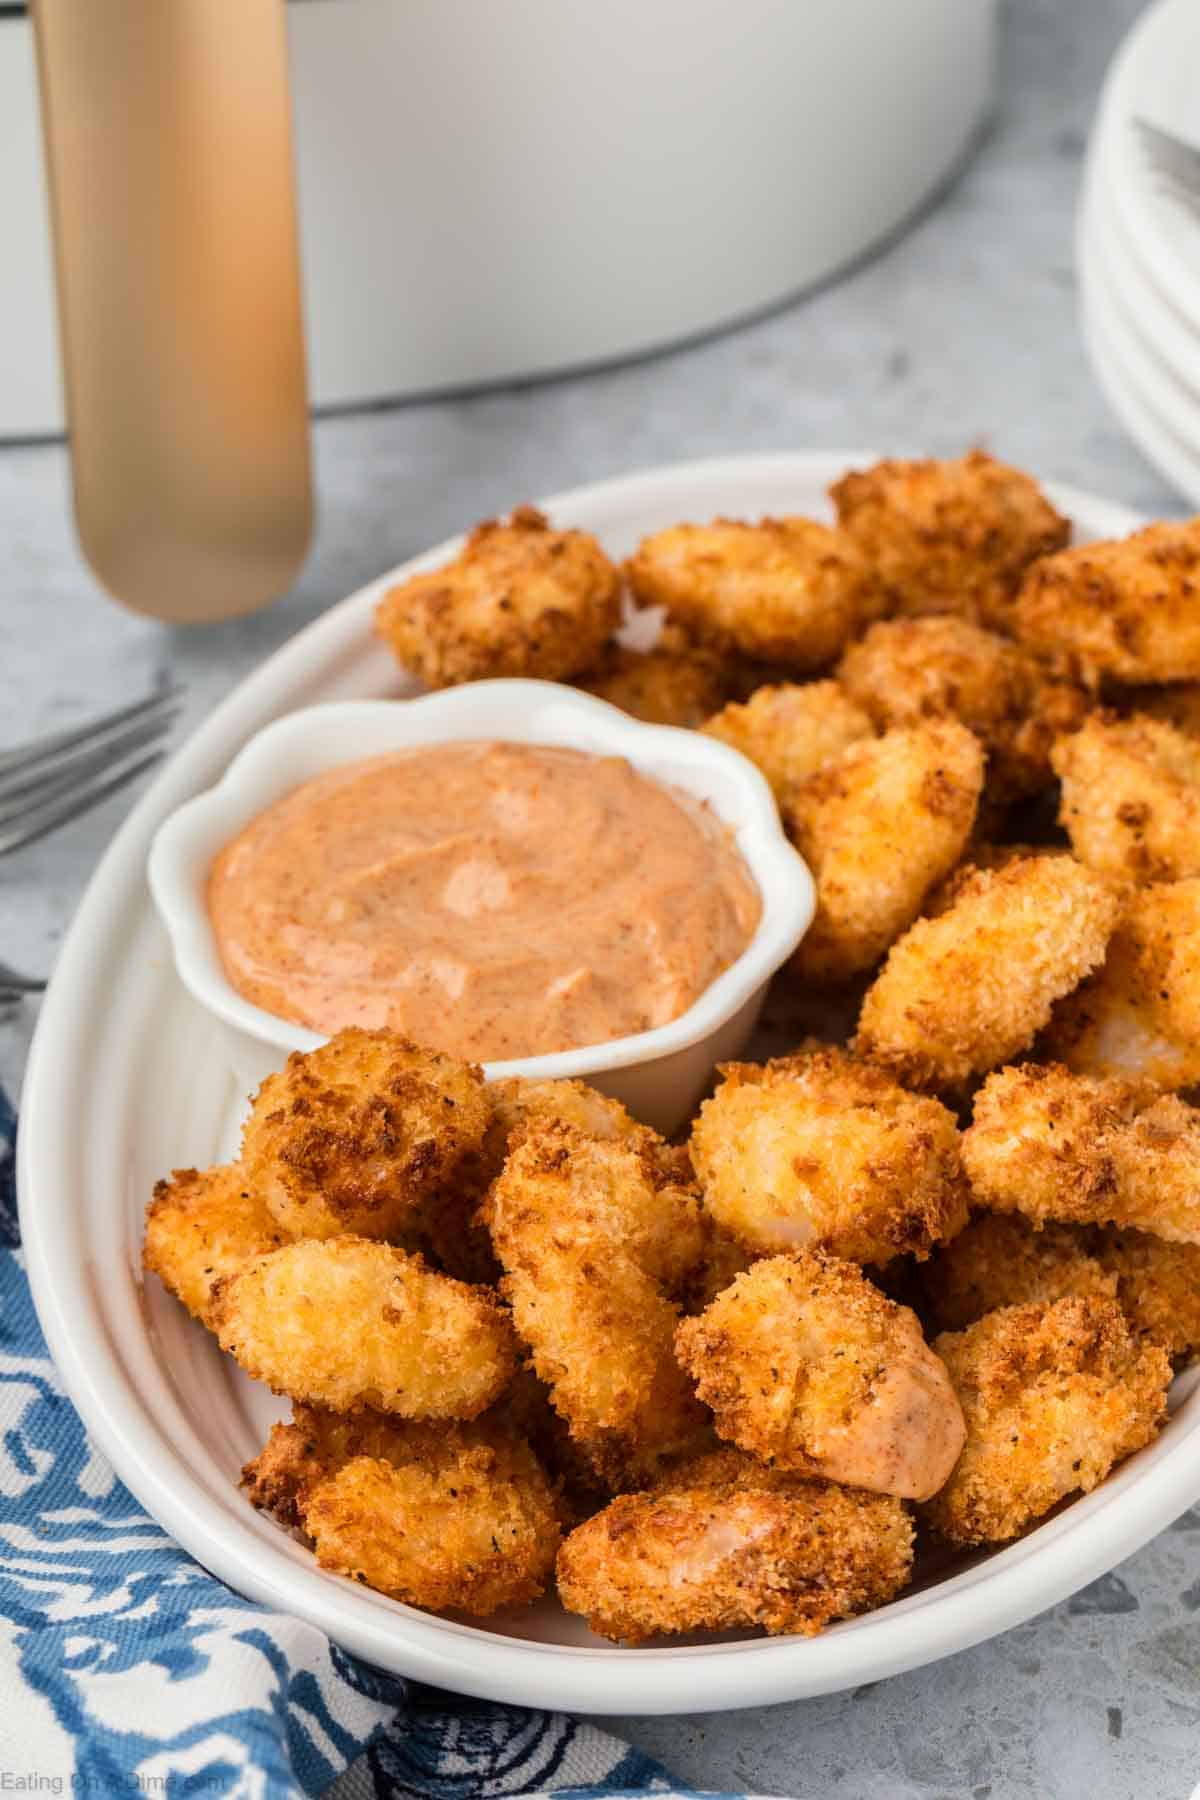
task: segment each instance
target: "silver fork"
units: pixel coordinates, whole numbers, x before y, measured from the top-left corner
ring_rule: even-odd
[[[80,726],[56,732],[0,752],[0,857],[35,842],[87,812],[146,773],[164,754],[162,741],[179,707],[179,690],[167,689]],[[47,985],[40,979],[24,976],[0,961],[0,998],[41,991]]]
[[[1182,138],[1139,117],[1134,123],[1152,170],[1163,190],[1196,219],[1200,219],[1200,149]]]

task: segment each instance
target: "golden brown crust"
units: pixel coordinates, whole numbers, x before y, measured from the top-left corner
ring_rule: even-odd
[[[948,1368],[967,1419],[967,1443],[950,1481],[921,1511],[942,1538],[961,1545],[1001,1542],[1017,1536],[1069,1493],[1092,1490],[1116,1463],[1150,1441],[1165,1420],[1170,1363],[1163,1348],[1136,1340],[1115,1300],[1067,1297],[1050,1304],[1007,1307],[990,1313],[961,1333],[942,1333],[933,1346]]]
[[[250,1186],[241,1165],[233,1164],[203,1169],[174,1170],[170,1180],[157,1182],[146,1215],[143,1262],[201,1323],[208,1324],[213,1290],[220,1279],[232,1274],[259,1255],[289,1241],[289,1234],[277,1223],[259,1194]]]
[[[975,449],[957,460],[885,460],[865,470],[850,472],[830,488],[840,525],[858,541],[879,572],[895,612],[911,615],[952,613],[998,630],[1010,630],[1013,600],[1023,575],[1033,562],[1068,543],[1070,522],[1057,513],[1031,477]]]
[[[442,1188],[481,1147],[493,1113],[480,1069],[443,1053],[421,1048],[392,1032],[348,1028],[315,1051],[291,1054],[283,1071],[268,1077],[257,1094],[242,1134],[245,1173],[283,1227],[294,1236],[330,1236],[343,1233],[388,1238],[418,1224],[421,1205]]]
[[[957,1237],[940,1249],[921,1271],[925,1309],[938,1330],[958,1331],[997,1308],[1034,1303],[1050,1303],[1068,1295],[1109,1299],[1117,1298],[1117,1277],[1098,1260],[1092,1249],[1092,1234],[1076,1225],[1054,1224],[1041,1228],[1019,1215],[980,1210]]]
[[[346,1237],[296,1242],[262,1256],[216,1285],[209,1316],[220,1343],[250,1375],[292,1398],[350,1413],[366,1406],[412,1418],[474,1418],[499,1395],[515,1371],[516,1349],[511,1320],[490,1289],[469,1286],[432,1271],[420,1257],[368,1239]]]
[[[1160,1344],[1175,1362],[1192,1361],[1200,1351],[1200,1245],[1167,1241],[1148,1232],[1133,1230],[1105,1230],[1092,1234],[1093,1255],[1116,1284],[1116,1296],[1136,1333]]]
[[[706,1437],[706,1421],[673,1357],[672,1346],[679,1310],[668,1291],[682,1289],[705,1251],[706,1239],[695,1190],[659,1183],[645,1157],[630,1144],[588,1136],[572,1126],[531,1118],[513,1139],[506,1166],[492,1186],[483,1212],[505,1273],[502,1289],[511,1303],[517,1329],[531,1349],[533,1367],[551,1391],[552,1402],[601,1479],[613,1486],[637,1484],[653,1477],[665,1459],[698,1446]]]
[[[672,619],[689,632],[721,648],[807,672],[828,665],[853,634],[883,609],[875,574],[854,542],[835,530],[803,517],[764,519],[758,524],[719,519],[707,525],[681,524],[645,538],[625,567],[630,586],[641,605],[663,605]]]
[[[657,1634],[763,1626],[768,1632],[813,1635],[834,1620],[885,1604],[907,1584],[912,1566],[912,1525],[901,1501],[773,1472],[733,1452],[687,1464],[651,1493],[622,1496],[569,1535],[558,1556],[558,1590],[565,1608],[584,1616],[594,1631],[633,1644]]]
[[[959,1230],[967,1214],[955,1119],[939,1102],[907,1092],[884,1073],[831,1049],[780,1058],[763,1065],[724,1065],[722,1085],[702,1107],[693,1128],[691,1152],[706,1204],[720,1226],[759,1254],[819,1247],[853,1262],[884,1262],[903,1252],[926,1257],[933,1244]]]
[[[1061,823],[1069,834],[1076,857],[1092,868],[1134,883],[1176,880],[1200,874],[1200,744],[1171,725],[1139,713],[1125,720],[1112,713],[1097,713],[1088,718],[1079,731],[1058,741],[1052,756],[1053,766],[1062,783]]]
[[[970,836],[984,775],[984,755],[978,739],[955,719],[933,720],[852,745],[798,787],[785,809],[785,824],[813,872],[817,887],[817,913],[794,958],[802,979],[837,984],[871,967],[917,916],[927,892],[954,868]]]
[[[1128,897],[1110,941],[1104,963],[1094,976],[1055,1008],[1042,1048],[1079,1073],[1149,1079],[1162,1087],[1179,1088],[1200,1083],[1200,877],[1148,886]]]
[[[860,707],[852,703],[836,680],[758,686],[745,703],[731,703],[703,723],[702,731],[730,745],[756,764],[769,783],[782,810],[789,805],[800,785],[851,744],[874,735],[871,720]]]
[[[948,615],[880,621],[844,653],[836,674],[844,690],[881,730],[911,726],[931,718],[956,718],[977,736],[988,752],[988,791],[1001,801],[1033,792],[1051,780],[1049,756],[1055,733],[1081,720],[1088,701],[1082,689],[1062,681],[1050,681],[1042,667],[1019,645],[964,618]]]
[[[1019,1212],[1032,1220],[1133,1226],[1179,1242],[1200,1243],[1200,1111],[1146,1083],[1075,1075],[1059,1065],[1025,1065],[1002,1069],[988,1078],[975,1096],[973,1122],[963,1138],[962,1155],[976,1201],[996,1211]]]
[[[1200,520],[1155,523],[1123,540],[1096,542],[1074,547],[1035,564],[1025,579],[1016,605],[1015,620],[1019,637],[1038,653],[1057,656],[1068,652],[1087,677],[1107,676],[1126,683],[1186,681],[1200,677]]]
[[[1047,1022],[1054,1002],[1073,989],[1100,963],[1118,912],[1118,901],[1108,881],[1065,857],[1039,856],[1017,859],[997,870],[975,870],[963,883],[952,905],[936,917],[918,920],[892,950],[862,1004],[855,1049],[915,1085],[951,1089],[1024,1051]]]
[[[545,1589],[561,1539],[556,1494],[528,1445],[493,1418],[464,1424],[417,1425],[370,1414],[348,1421],[300,1407],[290,1425],[276,1425],[263,1452],[243,1472],[252,1502],[306,1531],[321,1565],[408,1603],[437,1612],[452,1610],[479,1616],[531,1602]]]
[[[727,689],[723,659],[708,648],[690,644],[679,631],[667,631],[661,641],[646,652],[615,643],[608,646],[597,667],[578,680],[578,686],[643,721],[685,728],[697,728],[724,700]]]
[[[442,568],[415,576],[388,591],[376,610],[375,628],[404,666],[434,688],[487,678],[525,676],[564,680],[593,667],[620,620],[620,577],[595,538],[579,530],[556,531],[533,506],[520,506],[507,521],[490,520],[475,527],[458,557]]]
[[[948,1478],[965,1436],[961,1413],[944,1368],[928,1348],[915,1315],[880,1292],[855,1265],[812,1251],[759,1260],[697,1317],[683,1321],[676,1335],[676,1355],[697,1383],[698,1397],[713,1409],[718,1434],[777,1468],[826,1477],[858,1488],[910,1498],[927,1498]]]

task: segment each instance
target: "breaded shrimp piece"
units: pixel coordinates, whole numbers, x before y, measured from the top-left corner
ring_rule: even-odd
[[[695,1459],[650,1493],[623,1495],[570,1534],[557,1557],[558,1592],[566,1610],[583,1615],[594,1632],[633,1644],[657,1634],[762,1627],[772,1634],[814,1635],[830,1622],[883,1605],[907,1584],[913,1563],[913,1530],[904,1505],[893,1497],[863,1493],[771,1470],[733,1451]]]
[[[666,1458],[696,1448],[705,1437],[705,1417],[674,1359],[672,1345],[680,1308],[667,1296],[704,1253],[704,1229],[695,1191],[657,1186],[638,1151],[621,1142],[589,1137],[571,1126],[531,1120],[517,1135],[482,1210],[504,1270],[502,1290],[511,1303],[516,1328],[531,1350],[533,1367],[550,1389],[553,1404],[601,1479],[617,1487],[651,1479]]]
[[[279,1226],[260,1196],[247,1183],[245,1173],[238,1163],[207,1168],[174,1170],[171,1179],[157,1182],[147,1212],[142,1261],[201,1323],[208,1323],[213,1288],[221,1278],[232,1274],[263,1253],[287,1243],[290,1235]]]
[[[976,1213],[963,1231],[939,1250],[920,1272],[926,1307],[939,1330],[959,1330],[1000,1307],[1033,1303],[1049,1303],[1068,1296],[1117,1299],[1117,1277],[1100,1262],[1092,1249],[1092,1234],[1075,1225],[1050,1225],[1043,1229],[1019,1215],[983,1211]]]
[[[644,1159],[653,1185],[691,1189],[695,1182],[685,1148],[668,1144],[659,1134],[633,1117],[621,1102],[576,1079],[505,1078],[490,1084],[487,1092],[495,1107],[494,1121],[489,1130],[486,1148],[492,1162],[492,1177],[500,1171],[510,1138],[519,1127],[532,1122],[563,1124],[600,1141],[624,1144]]]
[[[510,1318],[490,1289],[473,1287],[431,1271],[421,1258],[370,1240],[345,1237],[302,1241],[265,1254],[217,1284],[211,1304],[211,1322],[221,1344],[251,1376],[294,1398],[345,1412],[368,1406],[410,1418],[474,1418],[501,1393],[516,1367],[516,1346]]]
[[[989,787],[1005,799],[1031,792],[1051,780],[1049,754],[1055,733],[1081,721],[1087,702],[1084,691],[1065,682],[1051,682],[1032,656],[1010,640],[954,615],[881,620],[845,652],[836,672],[844,691],[882,729],[910,726],[929,718],[956,718],[981,740],[989,757]]]
[[[457,1173],[465,1158],[480,1149],[493,1112],[480,1069],[437,1051],[421,1048],[392,1032],[348,1027],[313,1052],[291,1054],[283,1071],[269,1076],[257,1093],[243,1131],[242,1158],[247,1180],[261,1194],[277,1220],[292,1236],[327,1237],[343,1233],[387,1239],[414,1223],[421,1204]]]
[[[1018,636],[1037,653],[1055,657],[1067,652],[1090,680],[1104,676],[1128,683],[1187,681],[1200,677],[1200,520],[1155,523],[1121,540],[1087,543],[1046,558],[1029,570],[1016,604],[1015,623]]]
[[[795,956],[796,971],[805,979],[835,984],[871,967],[917,916],[926,895],[958,862],[970,835],[983,782],[985,757],[978,739],[956,720],[935,720],[852,745],[802,784],[788,801],[784,817],[791,836],[813,871],[817,888],[817,913]]]
[[[865,470],[850,472],[830,488],[840,525],[855,538],[877,569],[889,593],[892,610],[905,615],[952,613],[997,630],[1009,630],[1013,600],[1025,572],[1035,560],[1061,548],[1069,540],[1070,522],[1058,514],[1032,478],[977,449],[956,460],[883,461]]]
[[[723,1083],[702,1107],[692,1130],[691,1153],[707,1207],[719,1225],[760,1255],[818,1247],[850,1261],[882,1263],[903,1252],[924,1258],[935,1243],[956,1233],[966,1219],[966,1190],[954,1117],[938,1101],[906,1092],[887,1075],[832,1048],[756,1064],[723,1065]]]
[[[676,1356],[695,1381],[699,1398],[712,1408],[719,1435],[779,1469],[819,1476],[865,1490],[917,1499],[929,1498],[947,1479],[963,1447],[966,1425],[945,1369],[927,1345],[915,1314],[885,1297],[855,1265],[811,1251],[758,1260],[699,1316],[682,1322],[676,1335]]]
[[[877,579],[866,557],[846,535],[807,518],[785,517],[751,523],[719,519],[708,525],[679,524],[644,539],[626,565],[626,577],[639,604],[664,606],[670,618],[696,637],[769,663],[784,663],[804,672],[826,666],[859,629],[883,610]]]
[[[1000,1070],[988,1078],[975,1096],[973,1120],[962,1141],[962,1157],[976,1202],[995,1211],[1018,1212],[1031,1220],[1132,1226],[1178,1242],[1200,1243],[1200,1110],[1143,1082],[1075,1075],[1059,1065],[1026,1064]]]
[[[299,1409],[292,1426],[276,1427],[263,1454],[244,1471],[253,1499],[290,1523],[289,1512],[311,1540],[321,1565],[410,1604],[438,1612],[454,1609],[477,1617],[531,1602],[543,1591],[552,1570],[561,1536],[555,1492],[528,1445],[492,1419],[433,1427],[372,1417],[367,1424],[328,1427],[309,1409]]]
[[[823,680],[804,684],[790,683],[760,686],[745,703],[731,703],[708,719],[701,728],[706,734],[723,741],[755,763],[769,783],[781,808],[789,803],[799,786],[831,759],[857,741],[874,736],[874,728],[866,712],[850,701],[837,681]]]
[[[1076,1072],[1091,1074],[1147,1078],[1163,1087],[1178,1088],[1200,1083],[1200,878],[1190,878],[1176,883],[1147,885],[1128,899],[1111,939],[1103,966],[1090,980],[1055,1008],[1043,1048]]]
[[[1119,906],[1108,881],[1065,857],[1037,856],[1016,860],[997,870],[977,870],[964,882],[952,906],[935,918],[920,919],[895,946],[863,1001],[854,1049],[916,1085],[952,1089],[1026,1050],[1049,1018],[1054,1001],[1072,990],[1101,961]]]
[[[949,1481],[921,1510],[940,1537],[961,1546],[1000,1542],[1015,1538],[1068,1494],[1092,1491],[1116,1463],[1151,1441],[1164,1422],[1171,1367],[1163,1348],[1136,1339],[1116,1301],[1071,1296],[1046,1304],[1014,1306],[991,1312],[961,1333],[942,1333],[932,1345],[949,1370],[967,1421],[967,1444]]]
[[[1200,1245],[1172,1242],[1150,1233],[1136,1230],[1104,1230],[1093,1234],[1093,1255],[1116,1283],[1116,1295],[1134,1331],[1162,1346],[1175,1363],[1192,1361],[1200,1351]]]
[[[1112,713],[1094,713],[1075,734],[1060,739],[1052,753],[1052,764],[1063,785],[1060,818],[1079,860],[1100,871],[1136,883],[1170,881],[1200,875],[1200,743],[1168,724],[1141,714],[1123,720]]]
[[[964,859],[952,873],[928,895],[922,910],[922,917],[934,918],[949,910],[963,893],[971,888],[978,871],[998,871],[1019,860],[1043,857],[1071,857],[1069,848],[1039,846],[1028,843],[997,843],[976,839],[969,846]]]
[[[543,513],[528,505],[516,508],[508,522],[491,520],[474,527],[457,559],[441,568],[416,575],[388,591],[376,610],[375,628],[404,666],[434,688],[494,677],[530,676],[562,681],[593,667],[620,621],[620,576],[594,537],[580,530],[554,530]]]
[[[709,649],[690,643],[681,631],[668,627],[659,642],[644,652],[617,643],[608,645],[597,667],[578,680],[578,686],[646,722],[686,728],[697,728],[724,700],[727,690],[722,659]]]

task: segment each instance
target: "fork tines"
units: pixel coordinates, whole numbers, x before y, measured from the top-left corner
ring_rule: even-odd
[[[86,812],[148,771],[163,755],[161,743],[178,709],[179,695],[176,689],[165,689],[136,704],[126,706],[82,726],[55,733],[0,753],[0,855],[22,848]]]

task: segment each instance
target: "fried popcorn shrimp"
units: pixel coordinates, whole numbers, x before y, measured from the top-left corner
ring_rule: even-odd
[[[526,1123],[536,1122],[566,1125],[586,1136],[606,1142],[625,1144],[644,1160],[651,1180],[657,1186],[692,1188],[695,1184],[686,1149],[667,1143],[659,1134],[633,1117],[621,1102],[576,1079],[530,1079],[513,1077],[490,1083],[488,1091],[496,1112],[488,1134],[487,1149],[492,1165],[492,1176],[500,1172],[511,1136]]]
[[[928,891],[946,876],[959,860],[970,834],[983,781],[984,757],[978,739],[956,720],[935,720],[850,746],[799,787],[785,809],[785,824],[816,878],[817,914],[794,959],[797,972],[809,980],[835,984],[871,967],[914,920]]]
[[[1163,1348],[1136,1339],[1116,1301],[1071,1296],[1050,1303],[1013,1306],[991,1312],[961,1333],[942,1333],[932,1346],[949,1370],[967,1422],[967,1444],[949,1481],[921,1510],[941,1538],[965,1546],[1013,1539],[1067,1495],[1095,1488],[1115,1464],[1150,1441],[1165,1420],[1171,1365]]]
[[[685,728],[697,728],[724,700],[727,688],[721,659],[709,649],[690,644],[682,632],[668,628],[658,643],[644,652],[616,643],[608,646],[598,666],[579,680],[578,686],[643,721]]]
[[[745,703],[731,703],[706,721],[700,729],[742,753],[758,767],[770,785],[781,808],[790,803],[800,785],[851,744],[875,735],[871,720],[861,708],[853,703],[835,680],[822,680],[804,684],[790,683],[760,686]]]
[[[1026,1064],[1001,1070],[989,1077],[975,1096],[973,1122],[962,1139],[962,1155],[975,1201],[995,1211],[1019,1212],[1031,1220],[1133,1226],[1179,1242],[1200,1243],[1200,1110],[1143,1082],[1077,1075],[1058,1065]]]
[[[1184,1362],[1195,1358],[1200,1349],[1200,1245],[1168,1241],[1152,1233],[1135,1230],[1105,1230],[1093,1234],[1093,1255],[1115,1282],[1117,1298],[1136,1333],[1162,1345],[1173,1361]]]
[[[1087,700],[1082,690],[1064,682],[1051,682],[1033,658],[1018,645],[963,618],[949,615],[881,620],[845,652],[836,673],[848,696],[882,729],[915,725],[928,718],[956,718],[975,733],[989,754],[989,786],[1003,798],[1030,793],[1050,780],[1049,754],[1054,734],[1080,721]]]
[[[170,1180],[157,1182],[147,1213],[142,1261],[198,1320],[208,1324],[213,1288],[221,1278],[234,1273],[256,1257],[289,1241],[290,1234],[280,1227],[257,1192],[250,1187],[240,1164],[174,1171]]]
[[[375,628],[404,666],[434,688],[494,677],[530,676],[563,681],[594,666],[620,619],[620,576],[596,540],[584,531],[553,529],[545,516],[531,506],[520,506],[507,522],[491,520],[475,527],[458,557],[442,568],[416,575],[388,591],[376,610]]]
[[[1200,878],[1190,878],[1179,882],[1146,886],[1128,899],[1111,939],[1104,964],[1095,976],[1056,1008],[1045,1041],[1046,1050],[1077,1073],[1143,1077],[1163,1087],[1178,1088],[1200,1083]]]
[[[938,916],[919,920],[893,948],[863,1002],[854,1049],[916,1085],[951,1089],[1026,1050],[1049,1018],[1054,1001],[1072,990],[1101,960],[1119,907],[1109,882],[1066,857],[1036,856],[1018,859],[997,870],[976,870],[963,884],[953,904]]]
[[[974,840],[969,846],[965,858],[954,871],[928,895],[922,910],[923,917],[934,918],[949,910],[963,893],[971,888],[978,871],[995,871],[1005,868],[1016,861],[1042,857],[1071,857],[1070,849],[1040,846],[1029,843],[995,843],[984,840]]]
[[[882,1071],[854,1061],[838,1049],[828,1049],[775,1060],[764,1065],[725,1064],[722,1084],[703,1106],[692,1130],[691,1153],[706,1205],[718,1224],[759,1255],[813,1248],[856,1262],[885,1262],[902,1252],[925,1258],[934,1244],[958,1231],[966,1219],[966,1194],[954,1117],[936,1100],[907,1092]]]
[[[550,1389],[553,1403],[600,1478],[614,1486],[635,1485],[653,1477],[665,1459],[698,1446],[705,1436],[705,1418],[672,1354],[679,1309],[666,1290],[682,1285],[705,1249],[704,1227],[695,1190],[657,1185],[644,1157],[626,1143],[588,1136],[569,1125],[531,1120],[516,1134],[504,1169],[491,1188],[482,1212],[505,1272],[502,1290],[512,1304],[514,1323],[532,1352],[533,1368]]]
[[[1079,860],[1102,872],[1138,883],[1175,880],[1200,874],[1200,744],[1171,725],[1140,714],[1124,720],[1109,712],[1091,715],[1078,732],[1057,742],[1051,759],[1062,784],[1061,820]]]
[[[1079,545],[1043,560],[1029,571],[1017,601],[1015,619],[1018,635],[1037,653],[1052,656],[1068,653],[1088,678],[1108,677],[1127,683],[1186,681],[1200,677],[1200,518],[1185,522],[1157,522],[1124,539]]]
[[[645,538],[625,567],[635,599],[642,605],[663,605],[671,619],[697,638],[769,663],[782,663],[806,672],[830,663],[851,636],[882,611],[882,598],[873,569],[855,543],[844,534],[806,518],[790,517],[751,523],[719,519],[708,525],[680,524]]]
[[[472,1287],[432,1271],[421,1258],[371,1240],[345,1237],[297,1242],[265,1254],[217,1284],[211,1305],[211,1321],[221,1344],[251,1376],[296,1399],[344,1411],[370,1406],[411,1418],[473,1418],[504,1389],[516,1366],[516,1347],[509,1316],[489,1289]]]
[[[775,1471],[733,1451],[697,1458],[652,1492],[622,1495],[569,1535],[558,1556],[558,1591],[566,1610],[583,1615],[594,1632],[633,1644],[658,1634],[763,1626],[770,1634],[814,1635],[830,1622],[886,1604],[908,1583],[913,1559],[913,1527],[903,1504],[892,1496],[868,1494]]]
[[[866,470],[848,473],[830,489],[840,525],[856,540],[880,573],[895,612],[907,615],[951,613],[997,630],[1009,630],[1013,601],[1023,575],[1033,562],[1068,543],[1070,522],[1058,514],[1031,477],[975,449],[958,460],[883,461]]]
[[[291,1054],[283,1071],[269,1076],[257,1093],[243,1132],[242,1158],[247,1180],[261,1193],[277,1221],[293,1236],[326,1237],[345,1233],[386,1239],[415,1223],[421,1204],[453,1177],[467,1156],[480,1149],[493,1112],[480,1069],[440,1052],[419,1047],[389,1031],[348,1028],[313,1052]]]
[[[1044,1230],[1019,1215],[983,1211],[976,1214],[961,1233],[940,1249],[921,1271],[926,1307],[938,1329],[957,1331],[997,1308],[1032,1303],[1050,1303],[1068,1295],[1112,1300],[1117,1297],[1118,1278],[1093,1254],[1091,1233],[1075,1225],[1048,1225]]]
[[[677,1357],[696,1382],[698,1395],[714,1412],[718,1434],[774,1466],[904,1498],[928,1499],[948,1478],[966,1439],[962,1414],[944,1367],[926,1344],[915,1314],[885,1297],[856,1266],[814,1251],[758,1260],[698,1317],[683,1321],[676,1335]]]
[[[435,1427],[373,1417],[333,1423],[311,1409],[298,1409],[292,1425],[275,1427],[264,1453],[244,1471],[253,1501],[305,1530],[321,1565],[402,1601],[436,1612],[453,1610],[479,1616],[531,1602],[546,1588],[561,1537],[555,1493],[529,1446],[490,1419]]]

